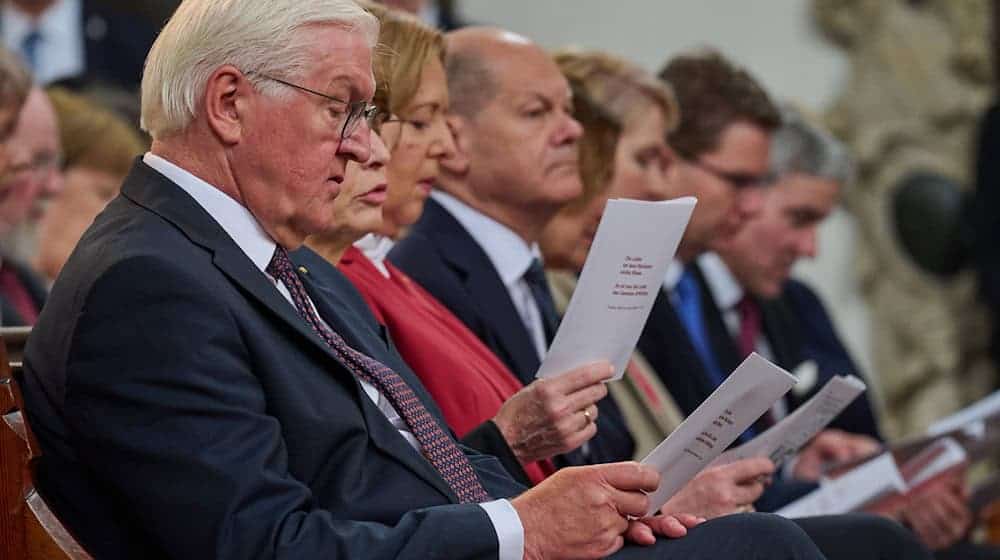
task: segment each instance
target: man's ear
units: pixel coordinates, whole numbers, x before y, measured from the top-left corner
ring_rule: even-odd
[[[458,176],[463,176],[467,174],[470,166],[467,149],[468,148],[469,136],[466,129],[466,119],[458,115],[450,114],[445,118],[454,140],[455,150],[453,154],[442,159],[440,164],[443,169],[450,174]]]
[[[206,121],[209,127],[224,145],[236,144],[240,141],[245,123],[244,120],[250,108],[249,96],[255,94],[252,85],[243,73],[233,65],[224,65],[215,70],[207,81],[204,96],[204,106]]]

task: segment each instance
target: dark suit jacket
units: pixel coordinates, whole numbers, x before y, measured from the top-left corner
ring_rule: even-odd
[[[44,450],[38,485],[57,511],[96,558],[489,558],[497,555],[496,535],[484,511],[476,505],[463,505],[429,463],[402,438],[337,358],[214,220],[180,188],[139,162],[116,198],[86,232],[55,285],[26,350],[25,408]],[[320,287],[305,273],[302,278],[321,316],[354,347],[396,368],[436,415],[437,411],[415,378],[358,313],[364,307],[345,279]],[[495,497],[510,496],[520,490],[492,457],[464,449],[488,492]]]
[[[394,359],[398,358],[398,368],[407,370],[419,377],[405,362],[392,340],[390,330],[375,317],[363,296],[351,281],[349,287],[340,286],[344,279],[349,280],[338,268],[333,266],[324,258],[313,251],[304,247],[291,255],[295,264],[306,267],[310,272],[310,277],[320,285],[337,286],[331,293],[335,295],[350,294],[350,304],[356,307],[359,303],[364,307],[355,309],[357,314],[368,319],[368,327],[379,334],[389,345]],[[488,419],[467,432],[461,439],[463,444],[486,454],[495,456],[501,463],[505,469],[516,481],[527,486],[533,485],[525,471],[497,425]],[[426,342],[430,344],[434,343],[434,333],[429,333]],[[451,371],[442,373],[453,377],[457,372]]]
[[[827,311],[817,296],[807,285],[795,280],[788,280],[779,297],[774,300],[762,302],[761,307],[764,331],[777,364],[789,371],[794,371],[803,361],[812,360],[817,364],[819,376],[816,383],[810,392],[797,396],[790,394],[786,399],[792,411],[807,400],[835,375],[853,375],[864,378],[838,336]],[[867,393],[861,395],[830,423],[830,427],[882,439],[871,403]]]
[[[410,229],[409,235],[395,245],[388,258],[448,308],[461,320],[527,385],[534,380],[540,361],[527,329],[511,300],[506,287],[485,252],[455,218],[433,199],[428,201],[420,220]],[[609,396],[598,403],[600,416],[598,434],[589,442],[590,454],[589,461],[595,463],[628,460],[634,455],[634,444],[620,411]],[[570,463],[580,463],[580,457],[567,457]]]
[[[709,376],[682,322],[674,309],[667,292],[661,288],[639,340],[638,348],[650,364],[685,415],[690,415],[716,388]],[[710,294],[702,274],[695,264],[688,264],[692,268],[702,293],[702,311],[710,345],[715,354],[724,375],[728,376],[739,363],[737,351],[733,342],[726,329],[719,310]],[[816,484],[776,478],[754,506],[761,511],[773,511],[816,488]],[[758,422],[758,431],[764,427]]]
[[[43,278],[23,263],[5,258],[3,262],[3,266],[9,267],[14,273],[27,292],[35,306],[40,310],[44,305],[47,295],[47,291]],[[21,315],[13,305],[7,295],[0,291],[0,323],[4,326],[25,326],[29,324]]]

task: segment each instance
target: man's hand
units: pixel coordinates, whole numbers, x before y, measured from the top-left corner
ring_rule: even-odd
[[[925,545],[932,550],[940,550],[955,544],[967,534],[973,523],[973,515],[967,505],[967,494],[964,485],[964,471],[958,471],[932,483],[911,498],[901,511],[901,517],[914,531]]]
[[[598,410],[595,403],[607,395],[607,388],[603,381],[610,378],[614,372],[613,368],[606,360],[578,368],[557,377],[536,380],[519,391],[504,403],[493,420],[499,428],[508,444],[522,463],[528,463],[571,451],[579,447],[595,435]]]
[[[849,433],[834,429],[828,429],[821,432],[805,447],[798,454],[793,471],[793,475],[796,479],[808,481],[817,481],[822,474],[825,465],[847,461],[871,455],[880,449],[880,444],[871,437]]]
[[[705,521],[705,518],[689,514],[661,514],[656,516],[630,521],[626,536],[628,540],[639,545],[648,546],[654,544],[656,540],[656,534],[670,538],[679,538],[686,535],[688,529],[692,528]]]
[[[631,528],[627,516],[641,517],[645,515],[650,501],[644,493],[655,491],[659,483],[659,475],[655,470],[634,462],[563,468],[538,485],[512,500],[524,528],[525,559],[600,558],[610,555],[623,546],[626,532],[643,540],[646,536],[645,530]],[[673,529],[669,520],[651,521],[645,528],[664,531]]]
[[[661,511],[668,514],[684,512],[710,519],[746,510],[762,493],[765,487],[765,482],[774,471],[774,464],[767,458],[751,458],[720,466],[707,468],[701,472],[668,501]]]

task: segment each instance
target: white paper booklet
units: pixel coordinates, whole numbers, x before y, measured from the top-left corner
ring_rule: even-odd
[[[997,391],[964,409],[959,411],[932,424],[927,431],[927,435],[940,435],[986,419],[1000,414],[1000,391]]]
[[[787,505],[775,513],[788,518],[797,518],[846,513],[854,510],[884,495],[895,492],[906,492],[907,486],[890,453],[884,453],[835,480],[822,480],[818,489]]]
[[[687,197],[667,201],[651,202],[622,199],[610,200],[606,207],[572,298],[551,346],[537,373],[537,377],[550,377],[598,360],[607,360],[615,366],[615,380],[622,376],[644,326],[695,205],[697,199]]]
[[[783,419],[749,442],[723,453],[713,464],[721,465],[752,457],[769,457],[778,467],[823,429],[867,388],[864,382],[854,376],[836,376],[829,380],[824,387],[805,403]]]
[[[820,479],[820,488],[775,512],[789,518],[839,514],[855,511],[867,506],[878,508],[879,498],[904,494],[965,461],[967,456],[961,445],[952,438],[946,437],[938,440],[899,467],[891,452],[885,452],[835,479]]]
[[[662,479],[657,490],[649,495],[650,507],[648,514],[653,515],[682,487],[720,454],[795,384],[794,377],[754,352],[690,415],[641,462],[658,469]]]

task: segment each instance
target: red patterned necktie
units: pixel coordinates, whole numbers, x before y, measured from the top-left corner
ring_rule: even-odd
[[[762,331],[762,318],[760,308],[756,301],[752,299],[749,295],[744,295],[737,305],[740,318],[740,330],[738,342],[741,360],[750,355],[756,349],[756,342]]]
[[[420,444],[423,454],[433,465],[463,503],[480,503],[490,500],[489,496],[483,488],[468,459],[451,438],[445,432],[416,395],[399,374],[376,360],[350,348],[340,336],[322,323],[310,303],[304,287],[284,249],[278,246],[267,268],[267,273],[284,284],[288,289],[298,313],[328,345],[354,375],[372,385],[387,398]]]

